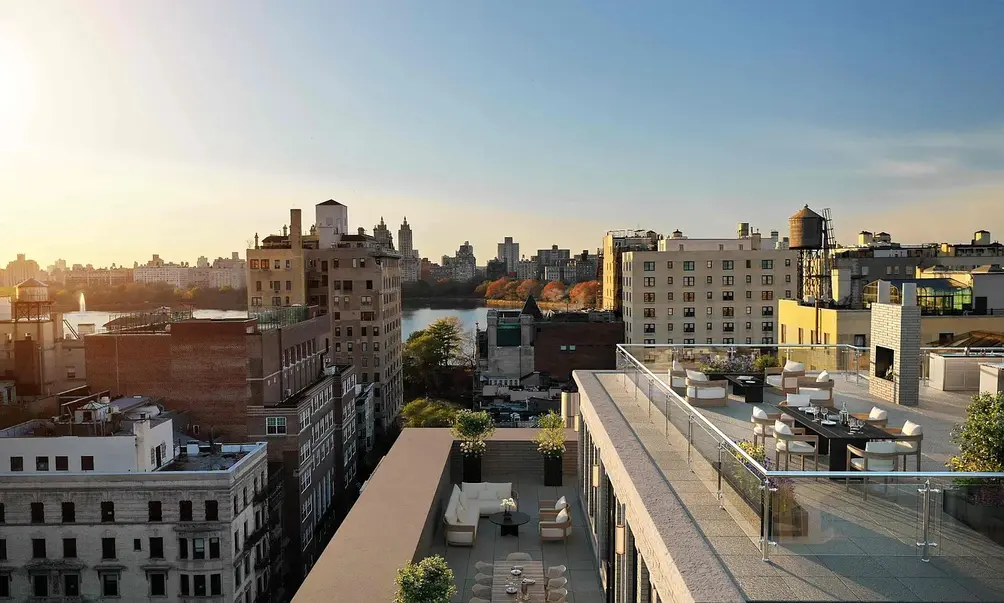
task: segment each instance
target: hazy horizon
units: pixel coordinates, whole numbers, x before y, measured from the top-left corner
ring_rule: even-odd
[[[305,2],[293,5],[227,1],[202,3],[103,1],[4,3],[0,19],[0,182],[5,236],[0,241],[0,267],[21,252],[45,266],[57,259],[98,266],[144,262],[153,254],[178,262],[243,252],[247,239],[280,231],[292,206],[301,208],[309,225],[313,204],[333,197],[349,206],[351,225],[371,230],[383,215],[393,234],[407,215],[418,251],[436,261],[470,239],[480,265],[495,256],[497,242],[512,235],[527,256],[554,243],[575,253],[598,248],[606,229],[645,228],[697,237],[734,237],[736,222],[749,221],[763,232],[787,230],[787,218],[804,204],[832,211],[838,239],[847,244],[860,229],[888,231],[897,242],[966,241],[981,227],[1004,239],[1004,63],[1004,4],[907,0],[753,4],[738,1],[605,3]]]

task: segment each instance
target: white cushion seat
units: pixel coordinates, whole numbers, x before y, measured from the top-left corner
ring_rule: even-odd
[[[886,441],[871,441],[866,443],[865,452],[886,453],[892,453],[896,452],[896,442]],[[893,471],[895,468],[895,459],[868,459],[868,471]],[[865,471],[865,459],[861,457],[851,457],[851,466],[855,469]]]
[[[825,369],[815,378],[816,382],[823,383],[830,381],[829,373]]]
[[[727,396],[726,388],[722,387],[702,387],[700,388],[691,386],[687,388],[686,395],[691,398],[702,399],[719,399]]]
[[[462,492],[467,499],[467,504],[477,509],[481,517],[501,512],[501,500],[512,497],[512,482],[502,483],[494,483],[490,482],[472,483],[465,482],[461,484]]]
[[[682,388],[686,387],[686,377],[680,376],[671,376],[671,386],[674,387]]]
[[[810,405],[811,397],[807,394],[800,393],[796,394],[790,393],[786,397],[786,405],[793,407],[805,407]]]
[[[797,441],[787,441],[781,440],[776,443],[776,449],[782,452],[787,452],[795,454],[812,454],[815,450],[813,446],[807,442]]]
[[[777,388],[782,388],[782,375],[767,375],[766,379],[766,383],[771,386]]]
[[[809,396],[809,400],[814,400],[818,401],[830,399],[830,390],[801,387],[800,386],[799,391],[800,394]]]

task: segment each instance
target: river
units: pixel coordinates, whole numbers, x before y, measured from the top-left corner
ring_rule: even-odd
[[[402,312],[402,337],[406,340],[412,332],[422,329],[440,318],[451,316],[457,316],[465,330],[473,329],[476,323],[480,323],[481,329],[485,328],[488,307],[481,307],[467,306],[450,308],[410,307],[405,307]],[[75,329],[79,331],[79,324],[93,324],[95,329],[100,332],[105,324],[119,313],[88,310],[84,312],[68,312],[63,315],[65,320]],[[196,318],[239,318],[246,317],[247,313],[243,311],[207,310],[194,310],[192,315]]]

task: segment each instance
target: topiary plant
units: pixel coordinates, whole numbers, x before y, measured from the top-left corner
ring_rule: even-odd
[[[457,591],[454,581],[454,572],[450,569],[442,556],[436,555],[422,559],[417,563],[410,563],[406,566],[398,570],[396,580],[397,592],[393,603],[449,603],[452,597]]]
[[[490,414],[486,411],[461,410],[456,413],[451,431],[454,437],[461,442],[461,451],[466,456],[480,457],[486,450],[485,440],[489,438],[495,431],[494,423]]]
[[[565,423],[561,416],[552,411],[544,415],[541,415],[538,419],[537,425],[540,430],[534,439],[539,453],[546,457],[562,457],[565,451],[564,436]]]

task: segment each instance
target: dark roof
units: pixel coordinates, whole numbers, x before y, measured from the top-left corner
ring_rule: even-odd
[[[542,320],[543,314],[532,295],[528,295],[520,314],[525,314],[533,316],[535,320]]]
[[[821,216],[809,208],[807,204],[804,207],[791,217],[792,219],[807,218],[812,218],[821,219]]]
[[[329,200],[322,202],[316,205],[325,206],[342,206],[344,205],[332,199],[329,199]]]
[[[933,342],[939,347],[962,348],[970,347],[974,348],[979,347],[1004,347],[1004,334],[984,331],[971,331],[960,335],[956,335],[952,341],[947,343]]]

